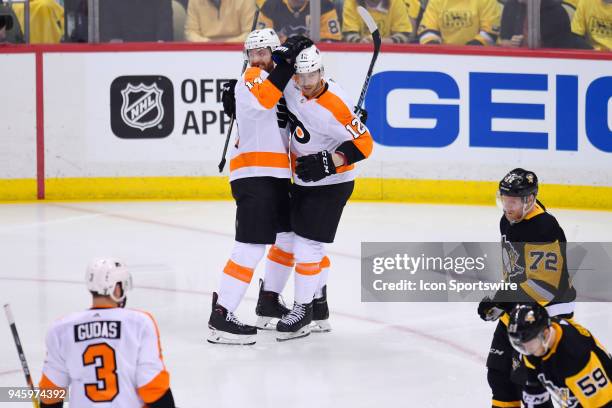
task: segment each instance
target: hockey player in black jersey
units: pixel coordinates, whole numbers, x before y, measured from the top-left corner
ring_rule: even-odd
[[[518,305],[510,312],[508,330],[509,339],[513,347],[521,354],[528,375],[522,396],[523,405],[528,408],[536,408],[549,407],[552,400],[558,407],[567,408],[581,407],[590,408],[612,407],[612,359],[610,355],[594,336],[586,329],[569,320],[550,318],[545,308],[536,303]]]
[[[524,370],[520,368],[520,357],[510,345],[507,334],[508,314],[517,303],[539,302],[547,308],[549,315],[569,318],[573,316],[576,293],[569,278],[565,256],[566,236],[554,216],[548,213],[542,203],[537,200],[538,186],[537,176],[531,171],[518,168],[509,172],[499,183],[498,202],[504,213],[500,221],[500,228],[504,268],[503,277],[506,282],[517,283],[518,291],[497,291],[493,298],[486,297],[479,303],[478,312],[482,320],[491,321],[499,320],[492,342],[487,362],[487,378],[493,394],[492,407],[521,407],[521,385],[524,381]]]

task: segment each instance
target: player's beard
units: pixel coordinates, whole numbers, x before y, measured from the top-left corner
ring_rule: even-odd
[[[274,64],[272,60],[268,61],[270,62],[259,62],[259,61],[253,64],[251,64],[252,67],[256,67],[269,73],[274,69]]]
[[[324,85],[323,79],[320,79],[318,83],[311,88],[307,89],[306,90],[303,86],[302,88],[302,92],[307,98],[311,98],[317,95],[323,89]]]

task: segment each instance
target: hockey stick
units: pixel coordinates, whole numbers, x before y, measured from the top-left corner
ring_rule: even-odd
[[[357,10],[371,34],[374,46],[374,51],[372,57],[361,92],[359,99],[355,108],[355,113],[356,113],[362,110],[373,69],[381,47],[381,39],[379,30],[374,20],[368,11],[363,6],[358,6]]]
[[[5,312],[14,340],[17,350],[22,366],[25,376],[27,384],[33,394],[32,397],[32,403],[35,408],[39,408],[39,403],[35,392],[33,383],[29,369],[20,339],[17,330],[14,318],[10,308],[9,303],[4,305]]]
[[[223,172],[224,167],[226,163],[226,155],[232,130],[234,124],[235,118],[235,112],[231,117],[223,151],[221,160],[218,166],[219,172]],[[258,18],[260,11],[259,7],[256,6],[255,14],[254,15],[251,29],[250,33],[256,29]],[[242,66],[241,75],[243,74],[246,69],[248,63],[248,59],[245,59]]]

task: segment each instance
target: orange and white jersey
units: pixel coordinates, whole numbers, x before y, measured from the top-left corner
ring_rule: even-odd
[[[371,154],[373,147],[373,140],[367,127],[356,117],[344,92],[338,84],[331,79],[327,79],[324,89],[318,96],[309,99],[304,96],[293,79],[285,89],[284,94],[289,112],[292,133],[290,149],[293,167],[297,157],[313,154],[325,150],[342,154],[348,164],[337,167],[337,173],[316,182],[305,182],[294,176],[294,182],[299,185],[310,186],[336,184],[354,180],[356,176],[354,163],[366,158]]]
[[[169,389],[169,374],[163,362],[159,332],[154,318],[148,313],[130,309],[116,308],[94,308],[89,310],[72,314],[55,322],[48,331],[46,339],[47,354],[45,359],[40,389],[69,388],[69,406],[82,407],[102,406],[106,407],[139,408],[162,397]],[[44,400],[45,403],[54,403],[60,400]]]
[[[249,67],[236,85],[235,91],[236,107],[237,137],[230,156],[230,181],[247,177],[266,177],[287,178],[291,177],[288,155],[288,134],[286,130],[279,128],[276,105],[282,96],[282,92],[269,80],[267,72],[257,67]]]

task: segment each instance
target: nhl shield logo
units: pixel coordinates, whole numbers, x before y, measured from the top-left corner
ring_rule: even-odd
[[[174,125],[174,98],[173,85],[168,78],[161,76],[123,76],[115,79],[111,85],[111,127],[114,134],[121,138],[164,138],[172,133]]]
[[[164,110],[161,101],[163,91],[158,88],[156,83],[150,86],[146,86],[141,83],[135,86],[129,82],[124,90],[120,91],[123,98],[121,110],[121,116],[123,120],[127,125],[142,131],[160,124],[164,115]]]

